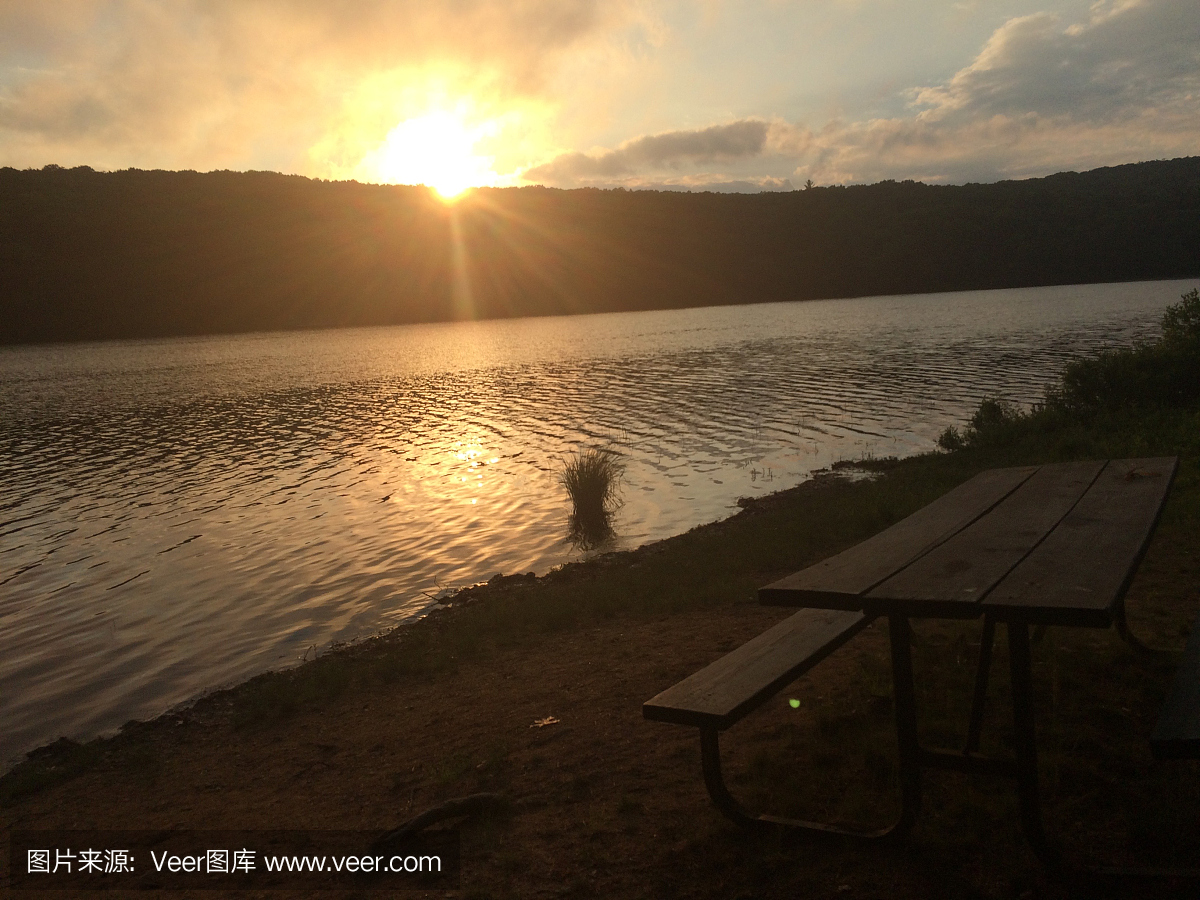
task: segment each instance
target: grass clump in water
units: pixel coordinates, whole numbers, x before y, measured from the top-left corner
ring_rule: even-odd
[[[566,460],[558,480],[568,492],[573,508],[569,521],[569,535],[571,540],[585,550],[594,548],[611,539],[614,533],[611,521],[612,515],[620,506],[619,490],[625,467],[614,450],[606,448],[593,448],[577,454]]]

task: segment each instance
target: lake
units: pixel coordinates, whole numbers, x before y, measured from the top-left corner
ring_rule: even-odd
[[[288,666],[329,646],[393,627],[427,610],[438,591],[504,574],[544,571],[587,553],[568,541],[569,502],[556,477],[570,452],[611,446],[626,465],[611,550],[638,546],[735,513],[737,499],[790,487],[837,460],[927,452],[947,425],[962,425],[983,397],[1034,403],[1071,357],[1156,337],[1161,311],[1194,283],[1179,281],[1024,289],[367,329],[0,348],[0,764],[61,735],[86,739],[271,668]]]

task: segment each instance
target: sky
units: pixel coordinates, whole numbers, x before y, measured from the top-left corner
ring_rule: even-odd
[[[428,184],[450,197],[469,186],[543,185],[708,190],[771,190],[894,179],[946,183],[987,182],[1154,159],[1200,155],[1200,0],[662,0],[339,0],[0,0],[0,166],[279,171],[326,179]]]

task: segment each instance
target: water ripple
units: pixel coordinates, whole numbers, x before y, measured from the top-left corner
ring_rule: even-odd
[[[265,669],[294,663],[312,647],[371,633],[417,614],[440,587],[477,581],[497,572],[544,571],[579,554],[566,540],[567,503],[554,477],[564,455],[581,446],[612,444],[627,464],[616,546],[634,546],[730,514],[737,498],[787,487],[840,458],[909,454],[929,449],[946,425],[961,423],[985,395],[1033,403],[1067,359],[1153,337],[1161,310],[1190,285],[1169,282],[867,299],[483,323],[4,349],[0,363],[0,762],[62,734],[87,737]]]

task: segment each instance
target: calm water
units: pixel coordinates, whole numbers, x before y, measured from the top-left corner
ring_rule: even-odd
[[[327,645],[389,628],[421,612],[436,591],[506,573],[546,570],[581,554],[566,539],[567,500],[554,475],[565,453],[588,446],[613,445],[627,461],[616,547],[633,547],[731,514],[737,498],[789,487],[837,459],[928,451],[945,426],[962,423],[985,395],[1030,404],[1070,357],[1155,336],[1161,311],[1192,283],[1159,282],[879,298],[498,322],[0,349],[0,765],[57,736],[90,737],[263,670],[289,665]]]

